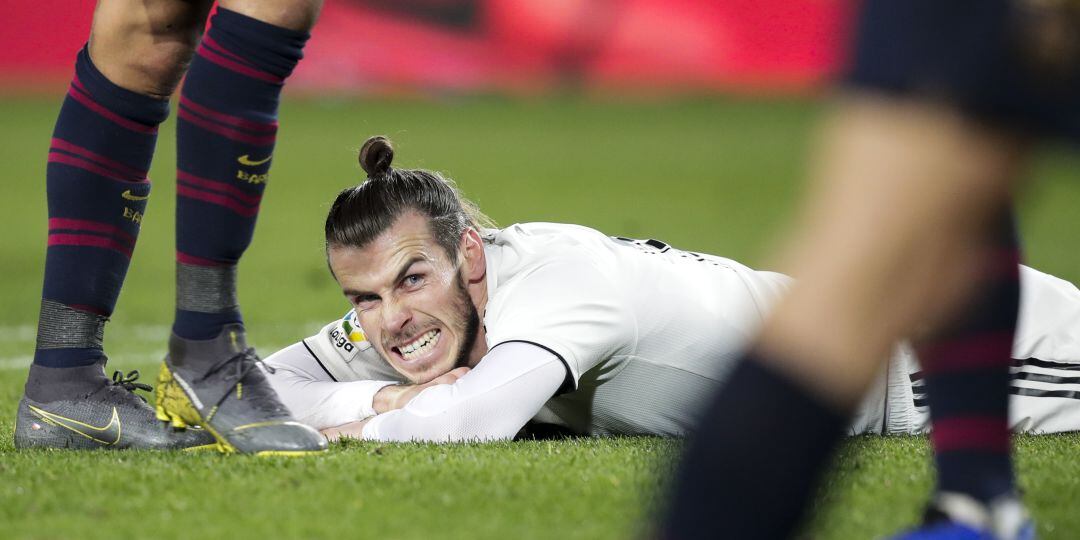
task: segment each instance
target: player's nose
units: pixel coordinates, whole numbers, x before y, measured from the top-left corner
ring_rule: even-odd
[[[398,333],[408,325],[412,319],[412,312],[407,305],[399,300],[390,300],[383,303],[383,318],[384,329],[392,335]]]

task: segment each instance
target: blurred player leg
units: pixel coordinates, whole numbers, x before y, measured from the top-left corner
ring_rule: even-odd
[[[980,280],[983,284],[961,318],[918,347],[918,354],[923,366],[933,428],[932,437],[938,469],[938,491],[965,493],[985,502],[1013,492],[1014,484],[1009,452],[1008,405],[1009,370],[1019,307],[1019,247],[1010,216],[1000,228],[992,262],[985,266]]]
[[[923,365],[932,423],[931,435],[938,475],[936,493],[924,517],[924,526],[958,530],[966,527],[978,530],[992,530],[1002,538],[1022,538],[1032,534],[1031,525],[1015,492],[1015,482],[1010,452],[1009,407],[1010,368],[1019,307],[1019,246],[1011,214],[1006,214],[994,231],[990,252],[978,278],[981,287],[958,319],[919,346],[918,354]],[[993,512],[969,523],[950,523],[965,512],[963,507],[996,508]],[[925,532],[916,531],[913,538]]]
[[[159,125],[168,115],[168,99],[189,60],[209,6],[207,2],[103,0],[96,7],[89,44],[77,54],[74,79],[61,108],[51,143],[46,176],[49,228],[44,285],[36,350],[19,415],[16,442],[19,446],[101,447],[165,447],[192,443],[192,435],[167,433],[153,418],[153,410],[131,392],[140,385],[131,377],[106,378],[103,370],[106,359],[103,349],[104,326],[114,308],[133,252],[150,193],[149,168]],[[96,433],[85,426],[107,426]]]
[[[1010,200],[1010,180],[1017,175],[1029,134],[1080,136],[1080,44],[1054,36],[1073,35],[1080,24],[1080,12],[1069,3],[1045,3],[1014,0],[967,0],[943,3],[930,0],[867,0],[864,4],[848,81],[863,96],[878,96],[876,104],[865,97],[841,106],[836,127],[825,139],[823,178],[792,251],[791,268],[799,281],[767,325],[750,362],[744,363],[719,397],[697,443],[691,445],[668,526],[670,531],[695,518],[683,514],[682,504],[710,485],[725,485],[709,517],[737,529],[732,536],[779,537],[790,534],[829,453],[830,442],[804,428],[835,424],[860,394],[890,338],[914,331],[938,330],[961,314],[986,271],[997,267],[994,247],[988,244],[995,222]],[[988,475],[986,480],[954,482],[949,456],[941,462],[956,489],[985,494],[1009,489],[1012,473],[1000,456],[965,472]],[[973,493],[958,504],[938,505],[956,525],[967,522],[960,515],[1019,514],[1019,502],[1000,510],[977,501],[984,496]],[[779,410],[760,412],[775,391],[797,395],[819,422],[791,421]],[[733,421],[721,417],[724,410],[750,411],[753,436],[721,440]],[[1006,389],[992,383],[993,360],[976,368],[971,392],[1003,393]],[[944,538],[962,528],[946,524],[918,532]],[[1000,431],[978,429],[971,432],[997,444],[1000,450]],[[707,530],[699,518],[685,529],[687,536]],[[954,404],[944,406],[943,416],[968,414]],[[942,443],[956,438],[958,433],[946,427]],[[744,487],[765,478],[749,498]],[[1012,316],[999,310],[992,327]],[[736,395],[743,379],[755,387]],[[776,510],[756,520],[758,507]],[[983,405],[998,401],[997,395],[984,398]],[[738,475],[734,486],[724,475]],[[730,458],[742,455],[751,465]],[[1005,299],[995,309],[1009,309]]]
[[[755,350],[738,368],[707,411],[705,421],[690,442],[662,532],[669,538],[705,538],[719,534],[734,538],[784,538],[792,534],[850,414],[897,337],[914,332],[924,323],[948,320],[970,294],[985,253],[986,226],[1009,199],[1009,183],[1021,161],[1021,142],[974,124],[949,109],[858,94],[842,100],[824,134],[816,185],[789,253],[787,268],[794,269],[795,284],[766,326]]]
[[[322,449],[326,442],[314,431],[294,422],[257,367],[258,359],[247,347],[237,295],[236,266],[252,239],[263,192],[267,184],[276,137],[279,96],[285,81],[297,64],[321,6],[321,0],[222,0],[196,53],[181,92],[178,115],[177,194],[177,306],[169,355],[160,377],[165,391],[159,392],[159,416],[175,425],[200,424],[213,431],[225,451],[258,452],[301,452]],[[258,422],[259,428],[236,429]]]

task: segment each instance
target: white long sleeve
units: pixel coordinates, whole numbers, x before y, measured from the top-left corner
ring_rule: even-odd
[[[322,429],[368,418],[377,414],[372,407],[374,395],[385,386],[396,383],[396,381],[361,380],[337,382],[332,380],[303,343],[297,343],[268,357],[265,362],[275,370],[268,378],[281,400],[290,410],[296,419],[317,429]]]
[[[386,441],[421,441],[442,442],[510,439],[527,423],[560,388],[567,376],[567,369],[559,357],[544,348],[526,342],[508,342],[496,346],[468,373],[453,384],[433,386],[420,393],[403,408],[375,416],[363,428],[363,439]]]

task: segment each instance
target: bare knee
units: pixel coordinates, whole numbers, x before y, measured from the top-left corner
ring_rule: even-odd
[[[266,23],[281,27],[299,31],[309,31],[314,25],[322,8],[323,0],[219,0],[220,6]]]
[[[99,0],[94,16],[90,40],[90,55],[96,66],[108,79],[119,86],[138,93],[166,98],[172,94],[190,63],[203,28],[209,7],[209,1],[192,2],[176,0]]]
[[[176,88],[191,60],[194,48],[186,44],[173,41],[156,43],[143,43],[126,49],[114,50],[94,47],[92,41],[90,56],[100,71],[111,81],[121,87],[141,94],[164,98],[170,96]]]

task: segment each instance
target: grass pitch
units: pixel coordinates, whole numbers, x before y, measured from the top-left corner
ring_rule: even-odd
[[[7,189],[0,203],[6,231],[0,243],[0,292],[7,308],[0,313],[0,538],[111,538],[141,533],[162,538],[276,537],[495,538],[628,538],[646,531],[680,443],[648,438],[519,442],[481,445],[339,444],[323,457],[294,459],[136,452],[16,452],[10,442],[14,412],[33,347],[46,233],[43,168],[58,97],[0,100],[0,165]],[[763,255],[788,218],[798,194],[801,163],[819,106],[801,101],[686,100],[673,103],[598,103],[582,100],[511,101],[488,98],[415,101],[290,100],[283,105],[279,146],[255,241],[241,265],[241,300],[253,340],[265,354],[310,334],[348,308],[328,276],[322,256],[321,223],[336,191],[362,178],[354,153],[367,135],[386,134],[398,145],[396,165],[432,168],[447,173],[498,222],[563,221],[589,225],[615,235],[659,238],[681,248],[731,257],[758,267],[768,267]],[[842,452],[806,537],[839,539],[879,537],[915,521],[932,481],[924,437],[853,439]],[[106,334],[111,369],[140,369],[149,379],[162,355],[172,311],[174,166],[172,121],[163,127],[152,174],[155,186],[128,281]],[[1080,184],[1068,178],[1080,161],[1052,149],[1041,156],[1031,175],[1042,182],[1025,197],[1022,213],[1028,260],[1034,267],[1080,283],[1080,257],[1074,233],[1080,229]],[[1043,538],[1080,537],[1080,436],[1022,437],[1017,441],[1021,481]]]

